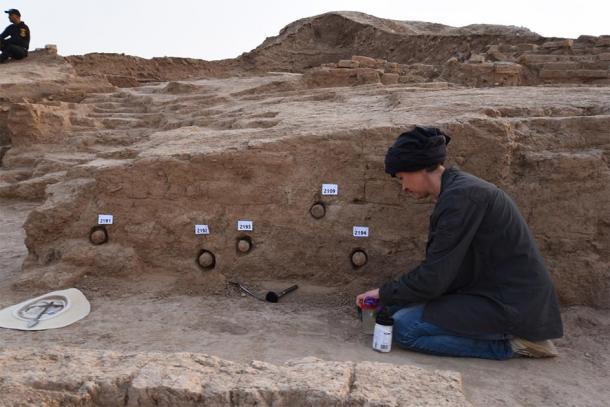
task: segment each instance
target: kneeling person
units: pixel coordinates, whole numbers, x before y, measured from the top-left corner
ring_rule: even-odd
[[[517,356],[544,357],[556,356],[557,352],[550,340],[564,335],[558,302],[550,275],[530,231],[516,205],[508,195],[494,185],[460,170],[443,166],[450,137],[435,128],[417,127],[401,135],[387,152],[385,162],[385,172],[400,179],[403,190],[420,198],[431,196],[436,202],[431,216],[425,260],[413,270],[379,288],[359,295],[356,300],[359,305],[368,296],[377,298],[394,312],[394,340],[401,346],[412,350],[439,355],[473,357],[502,360]]]

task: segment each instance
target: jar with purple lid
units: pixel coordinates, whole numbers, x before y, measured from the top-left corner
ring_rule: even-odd
[[[376,318],[379,306],[379,301],[377,298],[369,297],[365,297],[360,308],[361,310],[362,332],[368,334],[373,335],[375,327],[376,322]]]

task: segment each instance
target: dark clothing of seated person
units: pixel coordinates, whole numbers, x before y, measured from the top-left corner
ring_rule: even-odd
[[[411,350],[430,354],[503,360],[518,356],[537,357],[556,357],[557,352],[550,339],[563,337],[563,326],[558,301],[552,280],[530,230],[511,197],[495,185],[455,168],[445,168],[446,146],[451,139],[438,128],[416,127],[400,136],[386,154],[385,171],[399,178],[403,190],[419,198],[432,197],[436,202],[430,220],[425,260],[411,271],[377,289],[358,295],[356,301],[359,306],[367,296],[376,298],[393,313],[394,322],[393,339],[400,346]]]
[[[6,62],[10,59],[18,60],[27,57],[30,40],[30,32],[29,28],[25,23],[21,21],[21,15],[19,11],[15,9],[11,9],[4,12],[8,14],[9,21],[12,23],[0,34],[0,63]]]

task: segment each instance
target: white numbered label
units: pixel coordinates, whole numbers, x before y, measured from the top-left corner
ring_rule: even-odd
[[[195,234],[198,235],[206,235],[210,234],[208,225],[201,224],[197,224],[196,226],[195,224]]]
[[[101,225],[109,225],[113,224],[113,215],[103,214],[99,214],[98,217],[98,224]]]
[[[240,220],[238,221],[237,230],[240,231],[252,231],[253,229],[253,222],[248,220]]]
[[[353,229],[353,236],[356,237],[368,237],[369,235],[369,228],[364,226],[354,226]]]
[[[336,184],[322,184],[322,195],[338,195],[338,185]]]

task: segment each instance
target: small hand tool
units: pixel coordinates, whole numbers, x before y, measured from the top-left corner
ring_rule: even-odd
[[[268,292],[265,297],[266,301],[273,303],[277,303],[281,297],[297,289],[299,285],[294,285],[278,293],[271,291]]]

